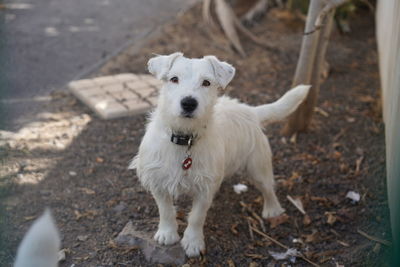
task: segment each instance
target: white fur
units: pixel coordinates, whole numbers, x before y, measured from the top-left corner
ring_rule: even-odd
[[[60,249],[60,239],[58,231],[50,213],[47,209],[44,214],[34,222],[23,239],[19,247],[14,265],[14,267],[54,267],[58,266],[58,253]]]
[[[203,233],[203,225],[214,195],[220,187],[224,177],[228,177],[241,168],[248,170],[251,180],[264,196],[264,205],[262,213],[263,218],[275,216],[283,212],[274,192],[274,182],[270,147],[260,125],[260,121],[276,121],[284,118],[294,111],[307,95],[310,86],[299,86],[291,90],[275,103],[256,107],[252,107],[225,96],[218,98],[218,88],[225,88],[234,76],[235,69],[226,62],[222,62],[212,55],[199,59],[185,58],[180,52],[167,56],[158,56],[149,60],[149,71],[166,82],[160,92],[158,107],[152,114],[137,155],[131,163],[129,168],[135,168],[142,185],[152,192],[158,206],[160,215],[159,228],[154,238],[160,243],[168,245],[178,241],[176,215],[172,200],[182,194],[187,194],[193,197],[193,206],[188,219],[188,224],[181,243],[188,256],[198,256],[205,248]],[[183,170],[181,165],[186,156],[187,146],[176,145],[170,141],[172,132],[191,134],[197,135],[190,151],[193,162],[191,169]],[[193,97],[199,102],[192,118],[182,117],[181,99],[188,96]],[[202,81],[206,79],[212,84],[207,87],[202,86]],[[179,78],[179,84],[168,81],[175,76]]]

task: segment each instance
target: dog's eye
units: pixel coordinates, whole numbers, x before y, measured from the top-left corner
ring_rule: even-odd
[[[170,81],[174,83],[178,83],[179,81],[178,77],[175,76],[171,78]]]
[[[204,80],[202,83],[202,86],[206,87],[210,86],[210,82],[208,80]]]

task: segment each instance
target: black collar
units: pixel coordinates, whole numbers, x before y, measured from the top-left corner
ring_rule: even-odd
[[[191,133],[190,135],[176,134],[172,133],[171,138],[171,142],[178,145],[188,146],[189,147],[193,145],[193,141],[194,137]]]

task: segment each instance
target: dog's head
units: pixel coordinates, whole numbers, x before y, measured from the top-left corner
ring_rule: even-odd
[[[206,126],[198,121],[206,122],[211,115],[218,96],[218,89],[225,89],[234,76],[236,69],[226,62],[219,61],[215,56],[206,56],[202,58],[191,59],[184,57],[182,53],[174,53],[170,55],[162,55],[151,58],[148,63],[148,70],[154,75],[165,82],[163,88],[161,89],[158,107],[161,113],[172,128],[180,128],[178,130],[191,130],[195,125],[200,126]]]

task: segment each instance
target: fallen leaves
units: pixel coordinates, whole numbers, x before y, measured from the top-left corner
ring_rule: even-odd
[[[84,193],[88,195],[93,195],[97,193],[93,190],[88,188],[82,187],[83,188],[78,188],[78,190],[83,192]]]
[[[326,212],[324,213],[326,217],[326,221],[329,225],[333,225],[337,220],[336,212]]]
[[[306,214],[303,218],[303,224],[306,226],[310,225],[312,221],[309,215]]]
[[[280,225],[287,222],[290,217],[285,213],[284,213],[281,215],[270,218],[267,219],[268,223],[269,221],[270,226],[272,229],[275,228]]]
[[[97,216],[99,212],[95,210],[88,210],[82,213],[80,211],[76,210],[75,209],[74,213],[76,217],[77,222],[78,221],[83,218],[87,218],[93,220],[95,216]]]

